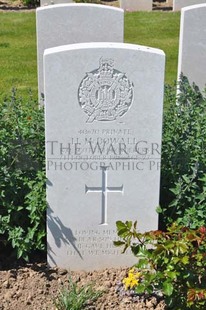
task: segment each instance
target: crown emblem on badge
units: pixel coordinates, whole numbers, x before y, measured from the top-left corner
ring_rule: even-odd
[[[83,110],[88,116],[87,122],[100,121],[113,121],[124,115],[127,112],[131,105],[133,100],[133,84],[128,80],[127,76],[114,68],[114,60],[107,58],[101,58],[99,62],[99,68],[88,73],[86,75],[81,82],[78,91],[78,98],[80,106]]]
[[[102,59],[101,57],[100,61],[100,65],[99,69],[100,77],[111,78],[112,78],[114,66],[114,61],[111,59]]]

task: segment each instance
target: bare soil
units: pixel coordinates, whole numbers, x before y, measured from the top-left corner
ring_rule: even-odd
[[[127,274],[127,269],[108,269],[100,271],[86,272],[82,271],[78,272],[69,272],[65,269],[53,268],[48,268],[46,263],[35,263],[22,267],[18,267],[7,270],[0,270],[0,310],[52,310],[56,310],[54,302],[60,290],[64,287],[68,287],[68,280],[70,276],[73,282],[77,283],[80,287],[87,284],[94,284],[95,290],[102,291],[103,293],[101,297],[95,302],[89,302],[85,309],[96,310],[110,309],[127,310],[134,309],[139,310],[154,309],[161,310],[165,309],[164,302],[159,300],[154,296],[140,296],[135,298],[135,299],[130,296],[120,296],[117,292],[117,285]]]

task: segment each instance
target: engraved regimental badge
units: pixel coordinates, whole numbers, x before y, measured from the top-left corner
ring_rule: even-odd
[[[125,74],[115,69],[114,68],[114,60],[110,59],[105,59],[101,58],[99,68],[88,73],[86,75],[81,82],[78,91],[78,97],[79,103],[84,112],[88,115],[87,122],[100,121],[112,121],[117,119],[122,116],[127,112],[131,105],[133,100],[133,83],[130,82]]]

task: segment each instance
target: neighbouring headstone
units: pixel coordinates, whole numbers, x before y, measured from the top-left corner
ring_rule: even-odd
[[[181,13],[180,34],[179,47],[178,70],[178,80],[181,73],[188,77],[190,83],[194,83],[201,89],[199,90],[204,90],[206,83],[206,25],[206,4],[201,4],[188,7],[182,9]]]
[[[121,8],[126,11],[152,11],[153,4],[153,0],[119,0],[120,4],[120,8]]]
[[[189,6],[199,4],[206,3],[206,0],[173,0],[173,11],[179,11],[183,8]]]
[[[55,5],[38,8],[36,12],[37,26],[37,48],[38,70],[38,84],[39,102],[41,102],[44,95],[43,82],[43,54],[45,49],[67,44],[90,42],[123,42],[124,30],[124,11],[118,8],[114,8],[110,6],[91,4],[58,4],[60,5]]]
[[[45,6],[57,4],[68,3],[72,3],[75,1],[71,0],[40,0],[40,6]]]
[[[47,175],[47,199],[48,203],[47,220],[48,246],[48,262],[50,266],[58,266],[72,270],[94,270],[110,267],[131,266],[136,260],[130,252],[122,256],[120,249],[113,247],[113,241],[117,239],[116,230],[116,220],[138,220],[138,230],[143,231],[158,229],[158,216],[155,210],[159,203],[160,161],[163,95],[165,56],[162,51],[134,45],[115,43],[85,43],[53,48],[45,51],[44,61],[45,65],[46,147]]]

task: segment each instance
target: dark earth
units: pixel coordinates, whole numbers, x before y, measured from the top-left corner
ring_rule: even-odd
[[[164,301],[154,296],[139,296],[135,297],[124,295],[118,293],[119,284],[126,275],[128,270],[126,268],[120,269],[108,269],[99,271],[87,272],[82,271],[76,272],[70,272],[66,270],[57,268],[49,268],[46,263],[44,256],[31,264],[21,264],[2,255],[2,251],[0,254],[0,310],[53,310],[57,309],[54,304],[56,298],[63,287],[68,287],[68,280],[71,276],[72,281],[80,287],[87,284],[93,284],[95,290],[102,291],[102,296],[95,302],[89,302],[85,309],[96,310],[110,309],[127,310],[134,309],[139,310],[154,309],[161,310],[165,309]],[[9,11],[27,11],[33,9],[23,6],[20,1],[2,0],[0,3],[0,10]],[[164,1],[160,0],[154,3],[154,9],[168,10],[172,9],[171,4],[172,0]],[[107,4],[118,6],[118,1],[112,1]]]

